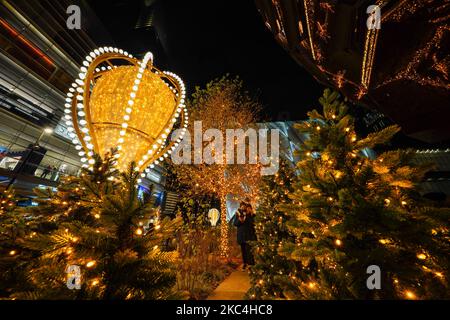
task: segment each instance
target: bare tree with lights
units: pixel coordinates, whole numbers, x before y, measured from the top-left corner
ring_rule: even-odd
[[[213,140],[208,142],[203,141],[200,149],[195,147],[195,141],[190,142],[193,147],[191,152],[192,160],[196,157],[202,157],[204,150],[209,150],[216,161],[210,164],[204,159],[196,164],[174,165],[174,171],[181,183],[189,187],[195,193],[212,195],[220,199],[221,223],[221,257],[228,257],[229,252],[228,243],[228,231],[226,201],[228,195],[232,195],[236,201],[248,197],[256,199],[256,187],[260,179],[259,164],[250,164],[250,160],[243,164],[231,164],[227,163],[226,152],[221,153],[217,152],[220,143],[225,144],[225,141],[217,141]],[[190,108],[192,112],[188,128],[190,132],[194,132],[194,122],[202,121],[202,135],[210,128],[219,129],[225,138],[227,129],[246,129],[254,127],[258,111],[260,110],[260,105],[243,90],[243,82],[237,78],[233,79],[225,77],[209,82],[205,89],[197,88],[190,102]],[[247,141],[243,141],[246,145],[246,155],[250,156],[247,146]],[[234,145],[238,145],[238,140],[234,139]],[[252,163],[257,163],[257,159],[253,159]]]

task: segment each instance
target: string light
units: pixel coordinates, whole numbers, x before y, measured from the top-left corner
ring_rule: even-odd
[[[306,19],[307,28],[308,32],[309,42],[311,53],[313,60],[316,60],[316,56],[314,46],[312,33],[312,29],[310,25],[310,10],[313,10],[313,6],[311,5],[310,0],[304,0],[305,15]]]
[[[93,268],[91,267],[95,266],[96,262],[93,260],[92,260],[86,263],[86,265],[87,268]]]
[[[379,30],[375,28],[373,29],[368,29],[366,33],[366,37],[365,42],[363,59],[361,75],[361,83],[363,87],[368,88],[370,83],[371,76],[377,43]]]
[[[424,77],[419,74],[418,70],[420,70],[419,65],[422,64],[425,58],[432,55],[432,51],[443,42],[448,30],[448,26],[438,26],[433,36],[433,38],[426,41],[424,46],[417,50],[404,69],[396,72],[394,76],[377,85],[376,88],[383,87],[391,83],[399,80],[406,79],[418,83],[422,86],[431,86],[446,89],[448,88],[448,83],[440,77],[433,79],[429,77]],[[444,65],[441,63],[435,63],[435,70],[440,72],[440,68]],[[443,78],[448,78],[444,76]]]
[[[411,299],[412,300],[416,299],[416,295],[411,291],[407,290],[406,292],[405,290],[405,295],[407,299]]]
[[[99,280],[98,279],[94,279],[91,281],[91,285],[93,286],[97,286],[99,284]]]
[[[343,85],[345,81],[344,77],[346,72],[345,70],[340,70],[342,71],[338,71],[336,75],[334,76],[334,80],[335,80],[338,87],[338,88],[342,88]],[[335,119],[335,116],[333,115],[334,118],[332,119]]]
[[[419,254],[417,254],[417,258],[421,260],[425,260],[427,257],[425,254],[421,253]]]

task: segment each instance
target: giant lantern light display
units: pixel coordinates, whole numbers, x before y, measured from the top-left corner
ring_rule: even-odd
[[[116,166],[121,171],[126,170],[132,161],[136,164],[135,170],[141,172],[146,171],[169,156],[183,138],[188,121],[187,110],[185,104],[185,86],[178,76],[170,72],[162,72],[153,66],[153,56],[149,51],[141,61],[119,48],[103,47],[95,50],[88,55],[81,68],[79,76],[68,91],[65,107],[65,118],[69,133],[79,153],[83,167],[91,168],[95,161],[93,157],[94,152],[103,156],[112,149],[117,149]],[[182,128],[179,135],[168,142],[169,133],[177,126]]]

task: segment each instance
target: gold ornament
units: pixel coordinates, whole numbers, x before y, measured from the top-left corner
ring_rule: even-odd
[[[121,49],[104,47],[95,50],[89,54],[81,67],[79,77],[72,85],[67,95],[65,117],[69,133],[79,153],[83,166],[92,169],[94,151],[103,157],[113,148],[117,148],[116,167],[122,171],[126,170],[131,162],[136,162],[136,171],[143,171],[148,166],[152,167],[162,161],[176,148],[186,132],[187,120],[187,112],[185,104],[185,86],[178,76],[170,72],[162,72],[153,66],[153,55],[149,53],[140,61]],[[168,136],[180,120],[180,132],[171,142],[167,143]]]

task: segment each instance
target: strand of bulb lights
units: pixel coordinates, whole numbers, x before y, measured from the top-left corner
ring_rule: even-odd
[[[185,96],[186,92],[184,83],[179,76],[171,72],[164,71],[163,73],[171,79],[177,82],[180,92],[177,93],[177,90],[173,87],[166,83],[170,90],[179,96],[179,101],[177,106],[176,111],[173,116],[168,127],[164,131],[162,135],[162,139],[157,140],[153,145],[147,152],[147,154],[142,157],[137,164],[136,171],[139,171],[141,166],[142,166],[148,161],[148,157],[152,155],[155,151],[159,149],[163,149],[165,140],[167,139],[172,127],[177,121],[182,111],[184,114],[183,121],[184,119],[183,128],[180,135],[177,139],[173,146],[168,150],[160,157],[152,162],[154,163],[148,163],[149,168],[153,168],[157,165],[170,155],[178,146],[185,134],[187,129],[188,121],[188,112],[185,103]]]
[[[75,144],[75,148],[79,151],[78,154],[82,163],[82,167],[92,169],[88,164],[92,165],[96,162],[93,158],[93,151],[94,146],[92,143],[92,138],[89,133],[88,124],[86,120],[85,107],[83,102],[84,98],[84,91],[83,87],[85,83],[85,79],[89,68],[96,58],[105,53],[117,53],[132,58],[134,57],[127,52],[121,49],[110,47],[101,47],[90,52],[83,62],[80,71],[79,76],[72,85],[67,94],[65,109],[65,123],[69,132],[69,136],[74,140],[71,141]],[[78,125],[81,131],[84,135],[83,142],[79,140],[74,132],[72,113],[72,103],[74,103],[73,98],[76,93],[76,102]],[[100,69],[96,69],[96,72],[110,70],[113,68],[109,65],[107,68],[103,67]],[[83,143],[89,151],[86,153],[83,149]]]

